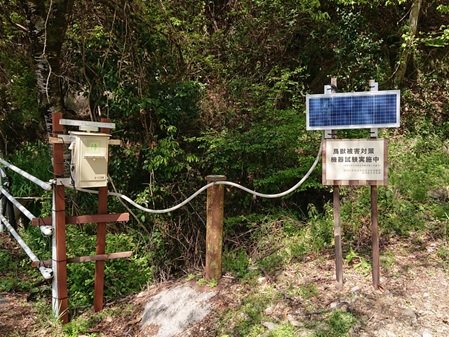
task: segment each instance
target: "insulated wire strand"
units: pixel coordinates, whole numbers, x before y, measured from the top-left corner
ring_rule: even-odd
[[[194,193],[189,197],[182,202],[170,208],[159,210],[152,209],[146,208],[136,203],[128,197],[122,194],[114,192],[108,192],[108,195],[115,196],[121,198],[129,203],[135,207],[145,212],[158,214],[171,212],[180,208],[184,206],[201,193],[208,188],[214,185],[227,185],[235,187],[240,189],[248,193],[259,197],[266,198],[278,198],[286,195],[292,192],[301,186],[304,182],[310,175],[317,165],[319,161],[321,155],[321,151],[323,140],[321,142],[318,153],[314,162],[309,170],[299,182],[289,189],[283,192],[275,194],[268,194],[260,193],[245,187],[239,184],[227,181],[217,181],[206,185],[201,188]],[[98,194],[98,191],[86,189],[78,188],[74,188],[73,186],[65,185],[66,186],[77,190],[78,191],[96,194]]]
[[[259,197],[266,198],[277,198],[285,196],[299,188],[310,175],[318,164],[321,155],[322,141],[321,141],[318,153],[314,162],[302,179],[296,184],[289,189],[283,192],[275,194],[268,194],[260,193],[245,187],[236,183],[225,181],[220,181],[214,182],[214,184],[229,185],[240,189],[248,193]]]

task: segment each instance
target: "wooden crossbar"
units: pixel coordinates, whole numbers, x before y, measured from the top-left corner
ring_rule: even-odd
[[[116,214],[98,214],[90,215],[70,216],[66,216],[65,224],[74,224],[97,223],[122,222],[129,222],[129,213],[118,213]],[[34,218],[32,221],[32,225],[37,226],[47,226],[52,224],[52,217],[45,217],[43,218]]]
[[[129,257],[132,255],[132,251],[128,251],[126,252],[122,252],[106,254],[88,256],[84,256],[80,257],[70,258],[66,260],[66,263],[77,263],[97,261],[101,261],[114,259],[125,258]],[[33,261],[32,264],[33,267],[43,266],[47,267],[51,267],[52,265],[52,260],[44,260],[42,261]]]

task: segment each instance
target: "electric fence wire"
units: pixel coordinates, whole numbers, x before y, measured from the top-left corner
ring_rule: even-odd
[[[301,186],[308,178],[318,164],[321,155],[321,151],[323,140],[321,140],[320,146],[315,161],[301,180],[289,189],[283,192],[275,194],[268,194],[260,193],[243,186],[239,184],[227,181],[218,181],[210,183],[204,186],[198,190],[189,197],[182,202],[172,207],[165,209],[158,210],[154,209],[150,209],[142,206],[138,204],[128,197],[120,193],[114,192],[108,192],[108,195],[119,197],[135,207],[145,212],[150,213],[158,214],[167,213],[174,211],[182,207],[188,203],[208,188],[214,185],[226,185],[238,188],[250,194],[263,198],[279,198],[287,195],[291,193]],[[98,194],[98,191],[94,190],[79,188],[74,187],[69,185],[65,185],[65,187],[75,189],[78,191],[90,193],[94,194]]]

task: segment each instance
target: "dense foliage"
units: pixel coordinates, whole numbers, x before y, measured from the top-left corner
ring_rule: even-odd
[[[320,93],[332,77],[337,77],[340,91],[366,91],[370,79],[378,80],[380,89],[400,88],[402,92],[401,129],[383,132],[391,141],[390,186],[379,190],[385,234],[404,234],[446,220],[447,206],[428,198],[428,191],[447,185],[449,122],[449,7],[445,1],[396,0],[362,1],[275,0],[213,1],[174,0],[26,1],[8,0],[0,7],[0,149],[18,166],[45,180],[52,169],[46,141],[45,118],[53,111],[63,111],[67,118],[97,120],[106,116],[117,124],[112,137],[122,139],[122,146],[111,148],[110,167],[111,187],[148,207],[160,209],[179,203],[205,183],[204,177],[209,174],[225,174],[229,180],[266,193],[285,191],[306,173],[318,152],[321,133],[305,131],[305,94]],[[199,268],[203,264],[205,228],[204,194],[182,209],[165,215],[154,215],[133,209],[130,224],[112,226],[108,244],[110,250],[135,250],[135,255],[125,267],[121,262],[110,263],[109,297],[127,293],[151,281],[165,278],[182,270]],[[271,220],[288,215],[300,222],[308,222],[307,233],[311,244],[296,247],[298,255],[305,250],[325,248],[332,244],[331,215],[328,202],[330,189],[321,185],[321,174],[317,169],[303,186],[287,198],[266,201],[233,189],[226,191],[226,250],[232,258],[225,267],[239,274],[246,269],[234,263],[242,258],[245,267],[249,252],[233,245],[243,239],[254,240],[252,226],[260,226],[254,232],[263,235],[263,218],[269,213]],[[346,240],[355,246],[367,243],[366,210],[369,201],[367,188],[344,189],[343,211]],[[90,297],[92,265],[71,266],[70,291],[77,304],[85,304]],[[71,255],[89,254],[94,248],[94,227],[69,229],[69,239],[75,237],[85,253],[68,246]],[[88,214],[97,212],[92,197],[74,193],[68,195],[68,211],[74,214]],[[19,196],[42,195],[33,187],[29,187],[13,173],[12,193]],[[128,211],[118,200],[110,200],[110,212]],[[49,202],[41,202],[36,209],[44,215],[49,212]],[[48,253],[48,242],[34,247]],[[285,231],[303,231],[302,226],[293,225]],[[418,17],[412,17],[412,6],[419,6]],[[420,162],[420,172],[409,169]],[[416,18],[418,30],[409,29]],[[125,271],[130,278],[119,278]],[[60,30],[47,28],[60,25]]]

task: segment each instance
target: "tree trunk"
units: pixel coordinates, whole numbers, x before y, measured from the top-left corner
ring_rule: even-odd
[[[398,88],[403,82],[405,78],[406,72],[410,57],[411,51],[413,47],[414,40],[418,30],[418,24],[421,7],[423,0],[413,0],[408,21],[409,27],[407,35],[407,39],[405,42],[405,46],[403,50],[399,60],[398,67],[395,78],[395,84]]]
[[[39,108],[41,113],[45,119],[48,132],[51,132],[51,112],[64,112],[63,97],[61,86],[61,54],[62,46],[64,42],[69,18],[73,8],[73,0],[22,0],[22,4],[26,13],[27,17],[31,48],[35,70],[37,83]]]

